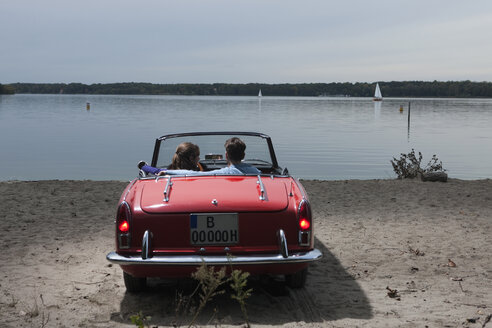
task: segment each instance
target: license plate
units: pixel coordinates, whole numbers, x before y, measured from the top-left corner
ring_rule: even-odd
[[[200,214],[190,214],[190,237],[192,245],[232,245],[237,244],[239,240],[238,221],[238,213],[202,213]]]

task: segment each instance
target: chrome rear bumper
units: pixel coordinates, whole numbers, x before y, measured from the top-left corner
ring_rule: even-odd
[[[234,255],[154,255],[151,246],[152,234],[148,229],[143,236],[141,254],[127,255],[122,255],[115,252],[110,252],[106,257],[109,262],[121,265],[152,265],[175,266],[195,266],[204,263],[208,265],[246,265],[303,263],[319,260],[323,255],[317,248],[307,252],[300,252],[289,254],[287,242],[284,231],[280,228],[277,232],[277,236],[279,244],[279,254],[258,254],[234,256]]]
[[[310,262],[318,260],[322,257],[322,253],[317,249],[313,249],[312,251],[289,254],[286,258],[281,254],[265,254],[233,256],[195,255],[155,256],[143,259],[141,255],[121,255],[111,251],[106,257],[109,262],[121,265],[162,265],[177,266],[200,265],[204,263],[208,265],[247,265],[270,264],[284,264]]]

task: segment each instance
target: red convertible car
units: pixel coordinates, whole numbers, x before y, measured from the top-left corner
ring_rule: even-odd
[[[120,199],[116,217],[116,250],[106,256],[110,262],[120,265],[123,271],[125,286],[129,292],[138,292],[146,286],[146,277],[158,277],[171,278],[188,277],[203,263],[210,266],[231,267],[255,274],[284,275],[286,283],[293,288],[301,288],[305,285],[309,263],[322,258],[322,253],[313,247],[313,225],[312,214],[308,197],[301,183],[278,165],[270,137],[264,134],[245,132],[201,132],[166,135],[156,140],[151,166],[157,168],[168,168],[178,145],[185,141],[199,146],[203,158],[199,161],[202,172],[197,175],[184,171],[174,175],[153,175],[140,170],[139,177],[129,183]],[[239,137],[246,145],[245,156],[241,164],[253,166],[258,173],[225,174],[216,170],[226,167],[229,163],[224,153],[224,142],[232,137]]]

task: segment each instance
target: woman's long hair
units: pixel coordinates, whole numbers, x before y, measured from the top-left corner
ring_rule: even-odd
[[[169,169],[175,169],[198,170],[196,159],[200,154],[200,151],[198,146],[190,142],[184,142],[179,144],[173,157],[171,165],[170,164]]]

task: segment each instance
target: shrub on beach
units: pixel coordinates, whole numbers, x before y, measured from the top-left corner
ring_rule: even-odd
[[[244,318],[246,322],[245,327],[249,328],[250,326],[246,308],[246,299],[251,296],[253,289],[248,289],[248,281],[249,273],[239,270],[233,269],[231,264],[231,272],[230,276],[226,276],[226,267],[217,268],[213,266],[208,266],[203,262],[192,275],[192,278],[198,283],[191,295],[185,296],[180,293],[177,296],[177,302],[175,310],[176,319],[173,323],[173,327],[181,327],[182,315],[192,314],[192,319],[187,327],[196,327],[196,322],[198,317],[207,304],[210,304],[216,296],[228,293],[232,299],[234,299],[239,303]],[[145,317],[140,313],[131,317],[132,322],[138,327],[142,327],[150,321],[150,317]],[[219,310],[215,306],[212,316],[208,322],[212,322]],[[229,288],[226,287],[229,282]]]
[[[442,167],[442,161],[439,161],[435,153],[432,158],[424,168],[421,167],[421,163],[423,157],[421,152],[418,153],[418,157],[416,156],[414,148],[410,153],[406,154],[402,153],[399,159],[394,158],[390,161],[396,174],[398,179],[409,178],[414,178],[422,175],[426,173],[439,172],[443,172],[447,171]]]

